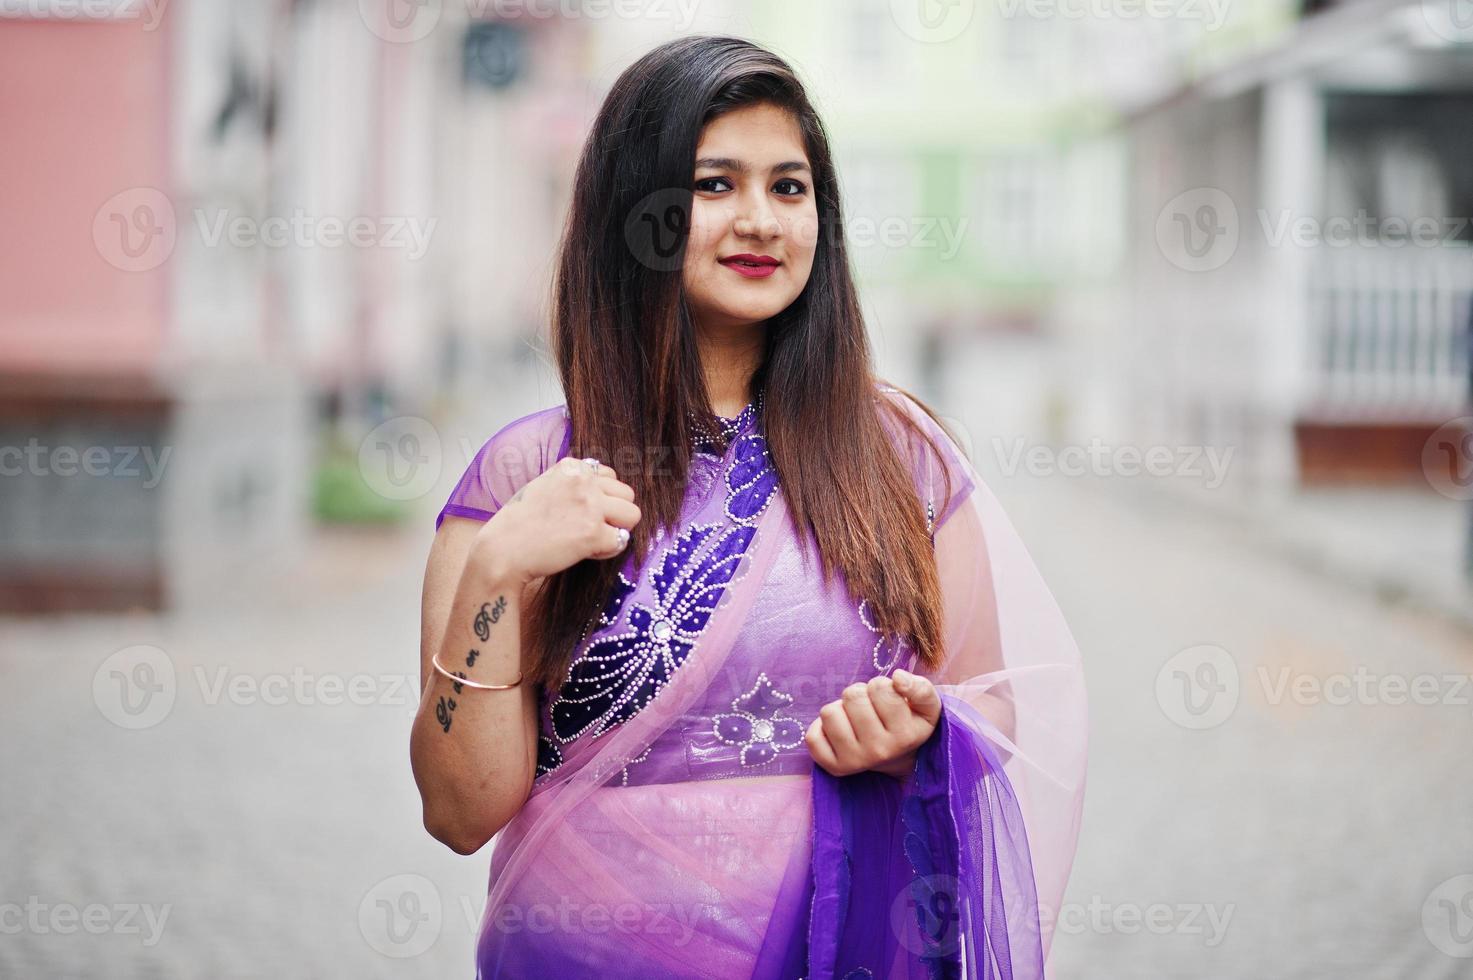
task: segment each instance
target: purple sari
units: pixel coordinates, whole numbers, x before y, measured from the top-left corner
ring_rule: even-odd
[[[494,841],[489,894],[478,940],[478,976],[858,978],[863,977],[1042,977],[1054,919],[1075,851],[1084,785],[1086,710],[1079,654],[1055,602],[993,496],[952,441],[903,393],[880,389],[944,447],[944,460],[886,420],[914,468],[917,493],[928,509],[943,592],[947,656],[938,671],[921,670],[942,692],[942,719],[904,780],[870,772],[836,779],[812,763],[802,736],[820,709],[851,683],[917,665],[904,638],[881,634],[841,574],[826,582],[818,571],[815,541],[793,527],[761,433],[761,397],[725,426],[727,445],[696,444],[683,518],[654,544],[642,569],[627,563],[604,609],[583,637],[562,686],[541,693],[537,775],[530,800]],[[568,419],[561,406],[521,418],[493,436],[472,461],[440,515],[486,520],[521,486],[568,452]]]

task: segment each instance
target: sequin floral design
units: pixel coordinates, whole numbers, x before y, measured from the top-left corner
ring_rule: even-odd
[[[628,579],[622,571],[618,575],[603,608],[595,618],[585,625],[579,637],[579,644],[586,638],[590,632],[615,624],[626,598],[634,591],[636,584]]]
[[[637,763],[645,761],[653,750],[654,746],[649,744],[640,755],[632,759],[621,768],[621,785],[625,786],[629,786],[629,768]]]
[[[719,471],[725,452],[723,447],[728,446],[744,432],[754,425],[761,414],[763,395],[760,391],[755,401],[747,405],[735,418],[713,417],[721,429],[721,438],[717,438],[702,429],[699,417],[694,413],[688,413],[692,423],[692,455],[687,479],[696,491],[697,499],[705,500],[719,476]]]
[[[871,611],[867,600],[861,600],[858,605],[858,614],[862,624],[877,637],[872,652],[872,659],[875,670],[882,674],[887,674],[900,663],[910,651],[910,647],[905,638],[895,633],[884,635],[873,621]]]
[[[539,777],[558,768],[563,762],[561,751],[556,743],[545,735],[539,735],[535,772],[535,777]]]
[[[771,465],[765,438],[761,434],[750,433],[739,438],[734,445],[734,458],[726,476],[728,491],[725,509],[726,516],[738,525],[753,526],[769,502],[776,488],[776,475]]]
[[[773,761],[780,750],[797,748],[804,740],[805,728],[799,721],[782,716],[783,709],[793,702],[792,696],[778,691],[772,686],[765,673],[760,673],[752,689],[732,700],[732,713],[717,714],[712,721],[715,736],[727,745],[740,746],[739,760],[742,766],[760,765]]]
[[[733,583],[738,565],[755,534],[755,524],[778,488],[762,436],[750,433],[737,440],[735,456],[726,474],[727,494],[723,509],[730,521],[698,522],[686,527],[650,566],[651,600],[628,602],[627,629],[598,636],[573,663],[551,706],[552,734],[563,744],[584,735],[596,736],[635,715],[657,695],[688,656],[704,631],[727,585]],[[630,584],[617,599],[621,606],[634,587]]]
[[[750,403],[734,418],[714,416],[728,443],[739,434],[751,426],[761,414],[765,391],[759,391],[754,401]],[[693,447],[695,451],[719,456],[722,445],[700,430],[701,422],[699,416],[692,412],[687,414],[692,423],[693,433]]]
[[[598,627],[605,627],[614,625],[621,610],[625,600],[634,590],[637,584],[628,579],[623,572],[620,572],[604,608],[601,612],[598,621]]]
[[[560,767],[564,761],[560,748],[556,742],[545,733],[546,725],[541,723],[541,719],[545,716],[547,704],[547,691],[539,686],[537,693],[537,709],[539,720],[539,735],[538,735],[534,778],[538,778]],[[622,591],[620,587],[616,587],[615,592],[616,597]],[[609,605],[615,604],[615,599],[611,597]]]

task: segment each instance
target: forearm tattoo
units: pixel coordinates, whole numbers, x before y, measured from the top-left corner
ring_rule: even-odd
[[[472,622],[472,628],[477,638],[483,642],[489,640],[492,625],[498,623],[506,608],[505,596],[498,596],[494,603],[483,603]],[[435,710],[436,718],[445,733],[449,733],[451,726],[453,713],[457,706],[457,697],[462,694],[463,685],[457,682],[451,682],[455,697],[442,696],[438,699]],[[480,654],[478,649],[472,648],[467,653],[464,665],[468,668],[473,666]],[[451,671],[456,676],[462,679],[467,679],[464,671]]]
[[[504,597],[498,597],[494,605],[490,603],[483,603],[473,623],[473,628],[477,638],[484,642],[489,639],[491,625],[498,622],[505,609],[506,604]]]

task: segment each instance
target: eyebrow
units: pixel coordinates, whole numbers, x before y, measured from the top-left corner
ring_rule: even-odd
[[[741,173],[747,173],[749,169],[744,162],[735,158],[725,157],[707,157],[695,160],[695,168],[723,169]],[[772,166],[772,173],[785,173],[797,171],[812,172],[807,164],[799,161],[786,161]]]

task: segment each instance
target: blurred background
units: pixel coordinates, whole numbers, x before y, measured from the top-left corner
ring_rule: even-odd
[[[1079,857],[1057,928],[1051,975],[1065,977],[1464,977],[1473,975],[1473,467],[1469,340],[1473,327],[1473,7],[1465,0],[476,0],[0,0],[0,800],[0,976],[469,976],[491,851],[460,858],[423,832],[406,747],[417,700],[419,587],[436,512],[479,446],[510,420],[563,400],[544,342],[547,287],[579,145],[611,80],[652,45],[686,32],[747,35],[793,61],[835,139],[849,240],[881,372],[940,410],[1020,527],[1082,643],[1091,693],[1092,765]]]

